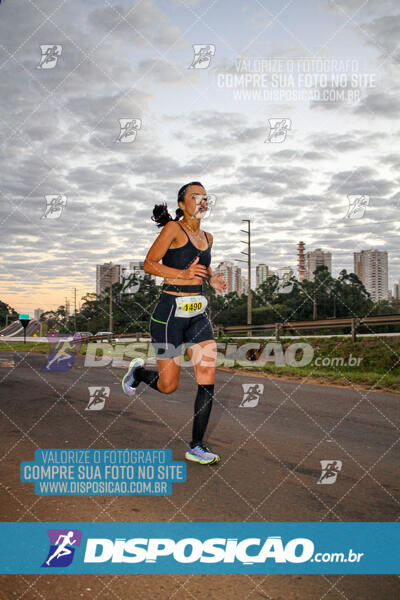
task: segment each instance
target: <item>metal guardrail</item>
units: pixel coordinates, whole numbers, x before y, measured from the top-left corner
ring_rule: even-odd
[[[254,332],[259,331],[275,331],[276,340],[279,340],[280,333],[286,330],[298,329],[305,330],[332,328],[338,328],[349,327],[351,330],[353,341],[355,341],[358,329],[364,325],[376,325],[400,324],[400,314],[387,315],[367,317],[324,319],[312,321],[288,321],[278,322],[270,324],[258,325],[221,326],[217,328],[218,334]]]
[[[128,333],[120,334],[116,333],[112,335],[106,335],[98,336],[94,335],[90,336],[85,336],[81,338],[73,339],[72,338],[71,343],[79,343],[103,341],[104,340],[113,343],[117,343],[120,339],[129,338],[136,338],[136,341],[139,341],[139,339],[145,337],[150,339],[150,334],[146,332],[135,332],[133,333]],[[54,338],[55,340],[58,338]]]
[[[150,338],[150,334],[146,332],[135,332],[133,333],[118,334],[97,336],[95,335],[80,337],[76,336],[74,340],[73,335],[75,334],[62,333],[59,335],[64,336],[71,335],[71,340],[68,342],[72,344],[84,343],[88,342],[107,341],[112,343],[116,343],[120,340],[127,338],[135,338],[137,342],[142,338]],[[41,337],[49,338],[55,343],[61,339],[56,336],[52,337],[53,336],[45,335]],[[0,342],[5,341],[0,336]],[[7,339],[8,342],[13,340]]]
[[[278,341],[281,333],[292,330],[307,330],[331,328],[339,328],[350,327],[353,340],[355,342],[358,329],[364,325],[373,326],[395,324],[400,325],[400,314],[378,316],[347,318],[325,319],[310,321],[287,321],[258,325],[215,326],[214,331],[217,336],[233,333],[248,333],[264,331],[274,331],[276,340]],[[117,341],[126,338],[136,338],[136,342],[141,338],[150,338],[149,332],[135,332],[133,333],[128,333],[98,336],[94,335],[87,337],[72,339],[70,343],[80,343],[106,340],[112,343],[117,343]],[[54,341],[58,340],[55,336]]]

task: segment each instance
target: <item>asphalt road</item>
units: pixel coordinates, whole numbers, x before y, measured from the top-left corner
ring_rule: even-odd
[[[319,385],[217,371],[215,400],[206,442],[222,456],[220,465],[208,467],[187,463],[187,483],[175,483],[171,497],[35,497],[32,484],[19,482],[19,462],[33,459],[36,448],[171,448],[174,460],[182,460],[191,432],[193,405],[196,386],[191,369],[183,368],[179,389],[168,397],[146,387],[140,387],[134,399],[123,394],[120,385],[123,370],[116,368],[85,368],[83,357],[77,357],[72,369],[64,373],[40,372],[47,360],[44,354],[0,353],[0,361],[14,361],[14,366],[0,367],[0,462],[1,468],[0,505],[1,521],[355,521],[396,521],[400,515],[399,472],[400,395],[361,391],[355,389]],[[393,600],[400,597],[400,578],[396,576],[271,575],[245,576],[234,575],[148,576],[24,576],[0,576],[0,598],[53,599],[73,600],[82,598],[203,600],[207,599],[330,600]],[[88,385],[110,387],[110,395],[102,410],[85,410],[89,400]],[[335,484],[323,485],[317,483],[321,474],[320,460],[343,461]],[[243,384],[264,384],[257,406],[243,407]]]
[[[24,339],[24,331],[22,326],[19,320],[15,320],[6,327],[0,330],[0,338],[3,338],[2,341],[15,341]],[[33,342],[37,339],[32,337],[31,336],[41,328],[37,320],[32,319],[29,323],[26,329],[26,337],[27,339],[31,338]],[[43,341],[47,342],[47,338]]]

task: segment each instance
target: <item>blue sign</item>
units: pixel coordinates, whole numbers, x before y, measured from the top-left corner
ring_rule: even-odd
[[[49,572],[63,574],[298,574],[399,574],[400,522],[370,522],[366,523],[346,522],[167,522],[69,522],[14,522],[0,524],[0,574],[44,574]]]
[[[35,461],[31,462],[26,461],[21,463],[20,468],[21,481],[34,483],[36,495],[74,496],[79,495],[93,496],[98,495],[171,495],[173,482],[186,482],[186,463],[182,461],[173,461],[171,449],[139,449],[127,448],[125,449],[41,449],[35,451]]]

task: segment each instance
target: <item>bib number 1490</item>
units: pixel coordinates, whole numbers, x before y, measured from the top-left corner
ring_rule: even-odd
[[[201,294],[196,296],[178,297],[176,299],[176,305],[175,316],[180,317],[184,317],[188,318],[200,314],[204,312],[207,305],[207,298]]]
[[[185,304],[182,307],[184,311],[196,311],[201,309],[202,307],[202,303],[200,302],[197,303]]]

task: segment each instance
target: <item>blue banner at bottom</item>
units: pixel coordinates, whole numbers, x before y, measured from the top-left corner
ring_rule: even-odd
[[[255,574],[259,573],[294,574],[399,574],[400,523],[394,522],[370,522],[366,523],[346,522],[335,523],[297,522],[142,522],[122,523],[100,522],[93,523],[81,522],[67,523],[63,522],[29,523],[0,523],[0,574]]]

